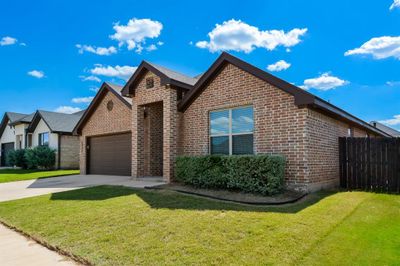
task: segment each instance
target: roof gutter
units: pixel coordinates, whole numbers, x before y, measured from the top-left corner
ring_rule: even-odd
[[[309,104],[311,107],[315,107],[319,109],[321,109],[334,115],[353,123],[363,127],[370,131],[385,137],[390,137],[392,136],[374,127],[368,123],[356,117],[337,107],[319,98],[315,97],[313,103]]]

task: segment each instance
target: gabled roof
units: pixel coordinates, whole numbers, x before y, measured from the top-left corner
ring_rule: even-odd
[[[121,95],[123,87],[118,85],[113,84],[104,82],[89,106],[79,120],[76,125],[72,132],[75,134],[80,134],[80,132],[82,128],[83,127],[94,112],[101,101],[105,96],[107,92],[111,92],[112,93],[125,104],[128,108],[132,109],[132,99]]]
[[[23,116],[23,117],[14,121],[9,124],[11,125],[15,125],[19,124],[24,123],[28,124],[32,122],[33,116],[34,118],[35,113],[31,113],[33,114]]]
[[[144,61],[143,60],[137,69],[128,81],[123,88],[122,93],[125,96],[134,95],[134,88],[143,75],[146,71],[150,71],[160,77],[161,81],[161,85],[169,84],[186,90],[191,90],[193,86],[197,81],[198,79],[194,77],[190,77],[185,75],[169,69],[155,64]]]
[[[194,77],[190,77],[183,74],[167,68],[153,63],[147,62],[149,64],[164,74],[168,77],[173,80],[179,81],[181,82],[192,86],[197,82],[198,78]]]
[[[376,121],[372,121],[369,123],[380,130],[385,132],[393,137],[400,137],[400,132],[379,122]]]
[[[2,120],[0,124],[0,137],[1,137],[7,125],[10,124],[14,123],[14,122],[27,116],[27,114],[18,113],[12,112],[5,112],[5,114],[3,116]]]
[[[33,132],[36,128],[40,120],[42,119],[48,127],[52,133],[62,133],[71,134],[76,125],[82,116],[82,112],[72,113],[74,114],[69,114],[39,110],[35,114],[31,124],[28,128],[28,132]]]
[[[333,105],[326,101],[294,85],[268,73],[244,61],[225,52],[224,51],[211,66],[200,78],[193,87],[193,89],[186,93],[185,97],[179,102],[178,107],[179,111],[185,111],[188,107],[202,92],[205,88],[220,72],[227,63],[231,64],[280,89],[294,96],[295,104],[300,107],[304,107],[305,106],[319,110],[337,119],[341,119],[366,129],[367,130],[383,136],[389,136],[388,134],[376,128],[364,121]]]
[[[10,123],[12,123],[27,116],[27,114],[18,113],[12,112],[6,112],[6,114],[10,120]]]

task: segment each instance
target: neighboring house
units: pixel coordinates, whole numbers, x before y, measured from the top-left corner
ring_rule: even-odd
[[[400,138],[400,132],[394,129],[376,121],[371,121],[370,124],[382,131],[383,131],[393,137],[395,137]]]
[[[29,139],[27,135],[27,128],[29,124],[33,117],[33,114],[29,115],[20,113],[6,112],[3,117],[2,121],[0,125],[0,144],[1,148],[0,157],[0,166],[8,166],[6,159],[7,153],[13,150],[25,148],[31,144],[28,143]]]
[[[82,116],[84,111],[72,114],[67,114],[43,111],[38,111],[32,114],[24,114],[9,112],[5,113],[0,126],[0,144],[1,148],[0,159],[0,166],[7,166],[6,156],[9,151],[45,145],[50,147],[56,150],[56,168],[75,169],[79,168],[79,136],[73,136],[72,132],[77,123]]]
[[[312,191],[325,187],[337,185],[339,180],[339,156],[338,137],[345,136],[371,137],[388,136],[388,134],[331,104],[293,85],[226,53],[222,54],[203,75],[193,78],[143,61],[122,89],[122,95],[132,98],[132,106],[108,85],[104,84],[102,88],[76,128],[76,132],[81,134],[81,173],[130,174],[134,177],[153,176],[162,176],[166,182],[173,180],[175,160],[178,155],[233,154],[281,154],[287,158],[285,180],[288,187]],[[108,135],[100,141],[95,141],[92,135]],[[125,137],[118,138],[120,132],[126,132]],[[114,151],[110,152],[109,146],[114,147]],[[94,155],[97,159],[91,160]]]
[[[82,173],[118,175],[131,175],[131,127],[132,123],[131,112],[131,99],[121,96],[122,87],[104,82],[97,94],[77,125],[76,130],[81,136],[81,149],[80,164]]]
[[[72,134],[75,127],[85,111],[76,112],[78,113],[68,114],[53,112],[38,110],[34,115],[32,120],[28,128],[28,133],[31,137],[33,147],[40,146],[47,146],[56,150],[56,168],[69,169],[75,169],[79,168],[79,136],[75,136]]]

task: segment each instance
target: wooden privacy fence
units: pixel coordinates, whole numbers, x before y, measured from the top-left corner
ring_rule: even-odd
[[[340,137],[339,142],[340,168],[340,184],[342,188],[346,188],[351,190],[356,189],[378,192],[393,193],[400,193],[400,138],[368,138]]]

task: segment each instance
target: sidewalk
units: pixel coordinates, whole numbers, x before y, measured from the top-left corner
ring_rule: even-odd
[[[28,265],[33,266],[37,265],[44,266],[50,265],[75,266],[80,265],[67,258],[62,256],[57,253],[46,248],[10,229],[1,224],[0,225],[0,265],[5,266],[16,266],[20,265],[23,266]]]

